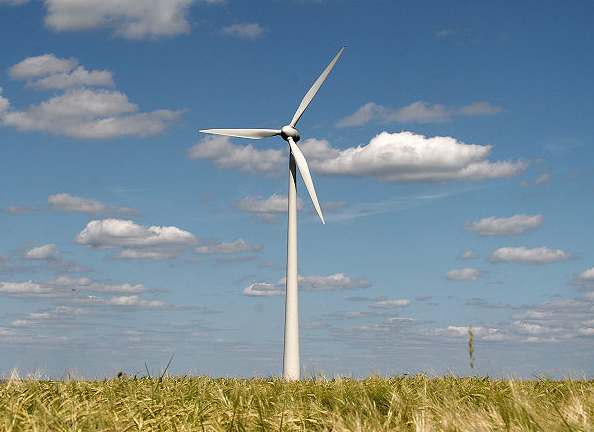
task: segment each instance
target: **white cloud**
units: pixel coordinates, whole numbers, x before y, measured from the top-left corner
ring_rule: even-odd
[[[516,331],[523,334],[538,335],[549,333],[551,329],[549,329],[544,326],[540,324],[523,321],[516,321],[512,324]]]
[[[464,268],[460,269],[454,269],[447,272],[447,279],[454,281],[472,281],[477,280],[480,276],[480,270],[473,268]]]
[[[56,31],[66,31],[89,30],[103,28],[113,29],[115,35],[130,39],[156,38],[189,33],[188,11],[193,0],[88,0],[82,1],[60,0],[44,0],[47,11],[45,22],[48,27]]]
[[[537,228],[541,226],[544,220],[543,215],[524,215],[520,214],[505,218],[490,217],[482,219],[478,221],[469,223],[466,225],[466,229],[477,233],[483,236],[506,235],[518,235]]]
[[[418,101],[400,108],[390,108],[371,102],[365,104],[352,114],[340,120],[336,125],[340,127],[348,127],[361,126],[371,122],[377,122],[385,124],[394,123],[436,123],[448,121],[455,117],[466,116],[479,116],[492,115],[501,111],[501,108],[487,102],[476,102],[457,108],[449,107],[439,104],[432,104],[422,101]]]
[[[578,281],[585,282],[594,282],[594,267],[591,268],[586,270],[581,273],[578,277]]]
[[[475,251],[471,250],[465,250],[461,256],[462,259],[466,260],[470,260],[478,258],[479,256]]]
[[[241,199],[236,203],[236,207],[242,211],[254,214],[266,221],[270,222],[274,221],[277,215],[286,213],[288,208],[287,196],[276,194],[274,194],[269,197],[265,198],[247,196]],[[297,200],[297,207],[299,210],[303,208],[303,202],[300,197]]]
[[[54,260],[59,258],[59,254],[56,244],[47,244],[45,245],[39,246],[26,251],[25,258],[35,260]]]
[[[569,259],[570,255],[566,252],[559,249],[552,249],[545,247],[530,248],[522,247],[503,247],[495,250],[489,259],[494,262],[511,262],[537,264],[543,264],[561,261]]]
[[[132,249],[124,249],[118,253],[115,258],[119,259],[130,260],[164,260],[171,259],[176,257],[180,254],[180,250],[174,250],[170,251],[164,250],[154,250]]]
[[[117,91],[82,89],[74,89],[36,105],[32,105],[24,111],[8,111],[2,118],[3,123],[23,131],[36,131],[47,132],[82,139],[104,139],[122,136],[148,136],[160,133],[180,116],[179,112],[167,110],[161,110],[145,113],[137,113],[138,109],[136,105],[129,102],[126,95]]]
[[[74,212],[86,213],[93,214],[105,212],[134,213],[138,212],[134,209],[126,207],[111,207],[96,200],[86,198],[65,193],[61,193],[48,196],[48,202],[50,209],[55,211]]]
[[[321,174],[334,175],[369,176],[387,181],[432,181],[455,180],[480,180],[514,176],[525,169],[526,164],[522,162],[501,161],[492,162],[487,159],[491,151],[491,145],[466,144],[450,137],[434,137],[430,138],[410,132],[389,133],[383,132],[376,136],[366,145],[341,150],[331,147],[327,140],[309,139],[304,141],[301,146],[313,170]]]
[[[243,290],[243,294],[247,296],[255,296],[259,297],[264,296],[275,296],[280,295],[284,293],[284,288],[281,288],[278,284],[262,283],[255,283],[251,284]]]
[[[371,308],[384,309],[399,308],[409,306],[411,302],[409,299],[381,299],[377,300],[370,305]]]
[[[121,284],[113,284],[94,281],[89,278],[74,278],[67,276],[61,276],[47,282],[47,285],[59,290],[73,290],[86,292],[107,293],[124,293],[135,294],[147,291],[143,284],[131,284],[127,283]]]
[[[253,245],[249,243],[242,239],[235,240],[237,241],[226,243],[218,243],[200,246],[195,248],[195,253],[206,254],[230,254],[248,252],[257,252],[262,250],[262,246],[258,245]]]
[[[98,201],[81,197],[71,195],[67,193],[61,193],[48,196],[48,203],[53,210],[88,213],[97,213],[107,211],[107,206]]]
[[[78,65],[78,61],[72,58],[68,59],[57,58],[54,54],[45,54],[38,56],[27,58],[20,62],[14,65],[9,69],[9,73],[12,78],[21,80],[26,79],[38,78],[55,74],[66,73],[70,72]]]
[[[134,308],[156,308],[166,306],[164,302],[157,300],[149,300],[142,298],[139,294],[148,292],[143,284],[117,283],[111,283],[98,281],[87,278],[74,278],[67,276],[61,276],[44,282],[0,282],[0,295],[6,295],[19,298],[28,298],[33,297],[59,299],[63,302],[93,306],[118,306]],[[30,326],[49,319],[55,320],[62,319],[82,314],[85,310],[62,305],[51,310],[35,313],[31,313],[12,324],[19,326]],[[95,293],[106,297],[89,294]]]
[[[65,89],[73,87],[93,86],[108,87],[114,87],[113,78],[111,72],[106,70],[93,70],[89,71],[83,66],[79,66],[77,60],[73,58],[67,59],[58,58],[53,54],[46,54],[27,58],[10,68],[9,73],[13,79],[27,80],[27,85],[31,87],[42,89]]]
[[[578,331],[579,334],[583,336],[594,336],[594,328],[580,328]]]
[[[336,273],[326,276],[313,276],[303,277],[299,276],[298,281],[299,286],[305,290],[316,291],[343,289],[349,289],[366,288],[371,285],[367,279],[363,278],[357,278],[351,277],[343,273]]]
[[[333,148],[328,141],[313,138],[305,140],[301,146],[311,169],[319,174],[332,175],[367,176],[386,181],[434,181],[457,180],[482,180],[509,177],[521,173],[526,167],[526,163],[521,161],[488,161],[492,146],[488,145],[465,144],[451,137],[434,137],[430,138],[410,132],[389,133],[383,132],[374,137],[368,144],[344,149]],[[208,137],[188,150],[188,158],[193,159],[210,159],[222,168],[234,168],[253,173],[280,173],[286,165],[286,152],[282,150],[260,150],[250,144],[243,146],[234,144],[226,137]]]
[[[258,23],[239,23],[223,27],[222,32],[226,35],[240,38],[242,39],[253,40],[257,39],[262,36],[264,32],[264,28]]]
[[[200,142],[189,149],[188,154],[188,158],[193,159],[207,159],[212,160],[219,166],[225,168],[237,168],[242,171],[253,173],[262,172],[279,172],[287,166],[287,161],[286,152],[281,150],[265,149],[259,149],[250,144],[244,146],[233,144],[228,137],[205,137]]]
[[[111,298],[105,302],[108,305],[130,307],[153,308],[157,308],[165,306],[164,302],[156,300],[149,300],[143,299],[135,294],[131,296],[116,296]]]
[[[298,282],[299,288],[305,291],[325,291],[351,289],[366,288],[371,285],[367,279],[363,278],[357,278],[349,276],[343,273],[337,273],[326,276],[298,276]],[[286,283],[286,278],[283,278],[275,283],[258,282],[250,285],[243,290],[244,294],[250,296],[267,296],[280,295],[284,294]]]
[[[51,288],[31,281],[25,282],[0,282],[0,294],[5,294],[19,296],[51,294],[52,290]]]
[[[102,89],[91,89],[87,86],[114,87],[111,72],[103,70],[89,71],[82,66],[78,66],[77,59],[61,59],[52,54],[46,54],[28,58],[10,68],[12,78],[28,80],[28,86],[46,89],[51,88],[67,90],[63,93],[52,97],[40,103],[32,105],[21,111],[15,109],[9,110],[8,100],[0,97],[0,114],[0,122],[7,126],[11,126],[23,131],[39,131],[85,139],[104,139],[123,136],[148,136],[158,134],[181,116],[181,111],[162,110],[140,113],[138,106],[128,101],[127,96],[119,91]]]
[[[128,247],[175,246],[184,245],[190,245],[196,242],[196,237],[189,232],[173,226],[152,226],[148,227],[137,224],[131,220],[112,219],[94,220],[89,222],[85,228],[80,232],[76,238],[77,243],[97,248],[102,247],[115,247],[119,246]]]
[[[29,85],[35,88],[44,89],[65,89],[75,87],[92,86],[107,87],[111,87],[115,86],[111,72],[104,70],[95,70],[89,71],[82,66],[79,66],[73,71],[66,73],[55,74],[30,82]]]

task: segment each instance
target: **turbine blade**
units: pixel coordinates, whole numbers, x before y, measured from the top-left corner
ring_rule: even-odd
[[[288,140],[291,151],[295,159],[297,166],[302,177],[311,199],[314,207],[323,224],[325,224],[325,222],[317,197],[315,189],[311,175],[308,166],[307,162],[303,154],[300,149],[291,137],[289,137]]]
[[[318,78],[306,94],[302,100],[290,123],[291,127],[295,127],[302,115],[309,105],[324,82],[332,70],[338,60],[346,47],[342,47],[339,51],[334,57]]]
[[[207,129],[205,130],[200,130],[201,133],[234,137],[253,139],[258,139],[275,136],[280,134],[282,132],[280,130],[268,129]]]

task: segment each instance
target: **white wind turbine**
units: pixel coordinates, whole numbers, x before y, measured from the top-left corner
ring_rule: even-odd
[[[296,126],[301,117],[330,73],[344,50],[344,46],[338,52],[311,87],[302,100],[290,123],[279,129],[212,129],[200,130],[200,132],[217,135],[254,139],[258,139],[280,135],[288,143],[290,151],[289,168],[288,209],[287,267],[286,284],[285,327],[283,365],[283,377],[288,380],[298,380],[300,376],[298,296],[297,263],[297,213],[296,190],[296,167],[298,167],[315,209],[323,224],[325,223],[305,157],[296,143],[301,139]]]

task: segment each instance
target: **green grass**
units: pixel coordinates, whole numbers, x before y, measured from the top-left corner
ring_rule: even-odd
[[[594,431],[594,381],[576,380],[500,380],[485,378],[430,377],[419,375],[406,377],[355,379],[315,379],[292,383],[277,379],[215,379],[204,377],[167,377],[161,380],[146,378],[139,379],[127,378],[93,381],[74,380],[56,381],[10,379],[0,383],[0,431],[291,431],[553,431]]]

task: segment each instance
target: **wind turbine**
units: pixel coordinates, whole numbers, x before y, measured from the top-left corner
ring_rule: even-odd
[[[252,139],[258,139],[276,136],[281,136],[288,144],[290,152],[289,165],[288,210],[287,261],[286,284],[285,323],[283,365],[283,377],[288,380],[299,380],[300,376],[298,296],[297,249],[297,205],[296,182],[296,167],[298,168],[309,194],[314,207],[323,224],[325,224],[324,218],[317,197],[312,178],[305,158],[297,143],[301,138],[296,126],[301,117],[332,70],[345,48],[342,47],[317,79],[303,98],[290,123],[278,129],[213,129],[199,130],[203,133]]]

